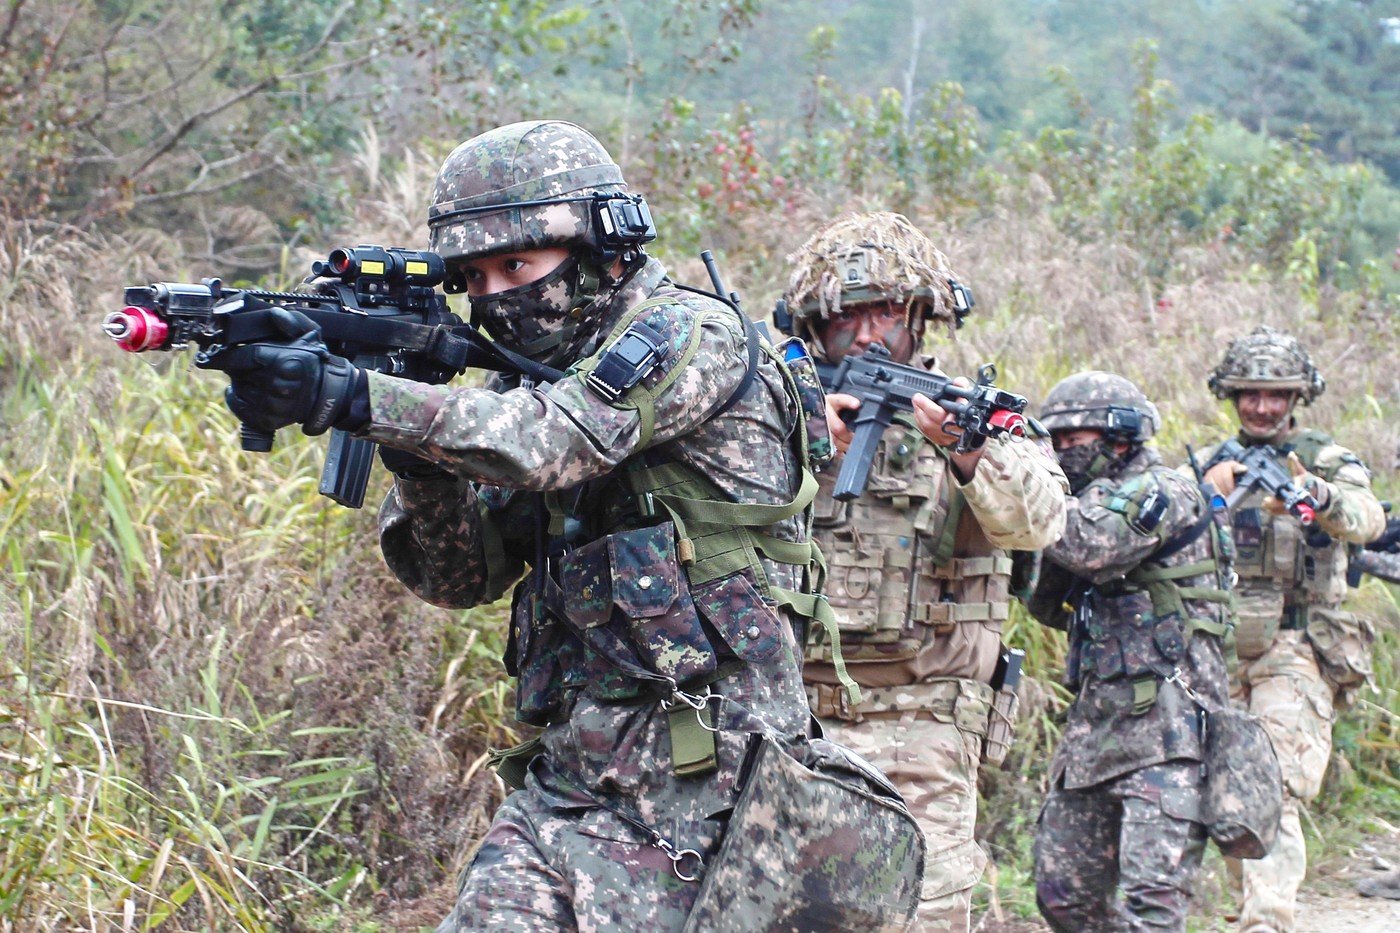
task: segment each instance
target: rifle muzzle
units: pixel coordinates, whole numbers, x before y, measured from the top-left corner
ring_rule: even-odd
[[[136,306],[129,306],[119,311],[110,313],[103,318],[102,329],[119,347],[128,352],[140,352],[161,347],[169,337],[169,325],[149,309]]]

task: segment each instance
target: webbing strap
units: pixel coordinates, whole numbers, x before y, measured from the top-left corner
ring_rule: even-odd
[[[851,704],[861,703],[860,688],[849,675],[840,646],[840,635],[837,619],[824,594],[803,593],[772,587],[772,594],[780,606],[788,607],[799,615],[816,621],[822,628],[831,647],[831,660],[837,679],[845,690]]]
[[[939,567],[949,564],[953,557],[957,530],[966,500],[965,496],[949,482],[947,488],[949,499],[949,509],[942,531],[932,550],[931,557],[934,564]]]
[[[711,524],[744,527],[762,527],[772,525],[802,513],[814,499],[819,487],[815,476],[808,470],[804,470],[800,486],[795,498],[783,504],[744,503],[699,499],[659,492],[651,493],[652,498],[687,520]]]
[[[1217,564],[1213,558],[1188,564],[1156,568],[1140,566],[1125,576],[1127,580],[1137,583],[1146,583],[1173,580],[1216,572]]]

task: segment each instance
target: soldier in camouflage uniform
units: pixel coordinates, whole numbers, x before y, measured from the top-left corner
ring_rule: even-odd
[[[1156,408],[1127,378],[1104,372],[1084,372],[1061,381],[1047,396],[1041,415],[1074,492],[1063,537],[1047,549],[1030,607],[1037,620],[1070,633],[1066,681],[1077,692],[1050,769],[1051,789],[1040,816],[1035,845],[1036,892],[1041,913],[1057,931],[1184,930],[1192,878],[1204,853],[1203,707],[1217,709],[1229,702],[1222,639],[1228,630],[1228,571],[1222,556],[1227,534],[1193,481],[1163,465],[1157,451],[1146,443],[1160,423]]]
[[[1234,341],[1208,381],[1217,397],[1232,400],[1240,422],[1239,445],[1268,445],[1320,504],[1311,530],[1258,490],[1243,497],[1230,509],[1238,572],[1236,648],[1239,662],[1231,693],[1264,723],[1278,754],[1286,792],[1278,841],[1268,857],[1239,864],[1243,882],[1242,930],[1292,931],[1297,890],[1305,875],[1306,853],[1298,807],[1318,794],[1329,758],[1336,699],[1344,701],[1369,676],[1372,627],[1339,607],[1345,595],[1346,544],[1367,542],[1382,533],[1385,515],[1371,488],[1369,472],[1353,453],[1319,431],[1298,429],[1294,413],[1297,403],[1310,404],[1326,387],[1323,379],[1295,337],[1265,326]],[[1200,454],[1209,482],[1228,497],[1243,466],[1211,447]]]
[[[517,680],[517,717],[544,730],[536,746],[506,759],[524,787],[506,799],[466,874],[443,930],[680,929],[734,804],[739,770],[751,736],[803,737],[809,724],[794,626],[819,605],[806,586],[814,560],[805,523],[816,481],[806,469],[806,422],[791,374],[734,308],[670,284],[661,265],[642,251],[651,220],[598,140],[571,123],[535,122],[504,126],[463,143],[444,161],[429,216],[431,245],[448,263],[447,288],[468,292],[473,318],[503,346],[539,364],[570,367],[550,385],[511,377],[484,389],[429,385],[345,368],[300,321],[287,320],[288,343],[256,345],[231,362],[230,404],[241,418],[267,430],[298,421],[311,430],[334,424],[386,445],[385,461],[398,477],[379,514],[382,550],[393,573],[426,601],[453,608],[488,604],[515,586],[505,664]],[[899,839],[880,852],[857,851],[802,878],[818,904],[823,887],[861,891],[860,877],[895,865]],[[881,914],[875,902],[832,921],[899,928],[903,919]],[[816,814],[821,836],[840,837],[849,813]]]
[[[967,930],[972,889],[986,859],[974,838],[978,768],[985,754],[1004,755],[1009,739],[1014,693],[995,705],[991,679],[1002,650],[1000,631],[1009,610],[1010,549],[1038,549],[1058,538],[1064,518],[1065,480],[1046,449],[1021,438],[998,437],[966,456],[949,451],[955,439],[940,429],[947,412],[925,399],[912,419],[897,420],[885,433],[864,496],[846,503],[831,498],[837,470],[822,474],[813,532],[828,562],[826,594],[837,615],[845,663],[865,696],[854,705],[840,686],[828,643],[810,639],[804,675],[811,704],[829,736],[853,748],[883,770],[897,784],[924,831],[928,851],[919,916],[922,930]],[[929,321],[954,330],[968,307],[946,258],[910,221],[895,213],[848,215],[819,230],[790,260],[794,267],[785,297],[798,333],[809,341],[817,358],[833,364],[880,341],[900,363],[916,354]],[[857,400],[833,394],[832,405],[846,407]],[[997,727],[988,745],[989,722]]]

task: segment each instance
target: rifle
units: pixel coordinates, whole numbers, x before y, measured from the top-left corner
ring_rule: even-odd
[[[953,422],[963,430],[954,450],[960,454],[978,448],[987,437],[1008,434],[1024,436],[1026,398],[995,387],[996,368],[989,364],[980,367],[975,385],[966,386],[955,383],[953,378],[892,361],[885,346],[873,343],[861,356],[846,356],[839,365],[817,364],[818,373],[827,393],[843,392],[857,397],[862,402],[854,417],[854,439],[844,458],[833,493],[836,499],[844,501],[858,497],[865,489],[879,441],[897,411],[913,411],[913,396],[923,394],[953,414]]]
[[[1228,460],[1238,461],[1246,467],[1245,472],[1237,476],[1235,489],[1226,499],[1227,506],[1232,509],[1246,495],[1256,488],[1264,490],[1280,501],[1288,512],[1296,517],[1306,527],[1314,524],[1318,504],[1313,496],[1294,482],[1291,474],[1276,461],[1280,453],[1268,444],[1246,448],[1233,438],[1221,445],[1212,459],[1213,464]]]
[[[1400,580],[1387,573],[1377,571],[1389,565],[1390,558],[1380,559],[1368,558],[1364,552],[1371,552],[1381,554],[1400,554],[1400,517],[1388,518],[1386,528],[1379,537],[1363,545],[1349,545],[1346,579],[1348,587],[1355,588],[1360,587],[1362,575],[1368,573],[1391,582],[1400,582]],[[1381,501],[1384,512],[1391,513],[1392,503],[1388,501]]]
[[[315,261],[303,284],[314,284],[315,290],[287,292],[225,288],[219,278],[206,278],[199,284],[161,282],[125,288],[125,308],[106,315],[101,328],[126,352],[182,350],[192,343],[199,347],[196,363],[215,366],[219,354],[232,347],[281,336],[268,321],[273,304],[299,311],[317,324],[329,349],[363,369],[432,384],[443,384],[470,367],[521,373],[550,382],[562,375],[493,344],[447,308],[445,296],[435,290],[447,272],[442,258],[435,253],[372,245],[333,249],[326,261]],[[350,509],[362,506],[376,444],[333,429],[318,491]],[[242,449],[261,452],[271,451],[274,434],[240,425]]]

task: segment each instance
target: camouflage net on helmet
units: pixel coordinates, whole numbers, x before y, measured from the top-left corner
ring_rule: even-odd
[[[821,229],[787,259],[793,270],[784,296],[793,315],[799,318],[817,316],[827,318],[839,313],[846,284],[844,277],[846,257],[857,251],[865,252],[865,279],[857,297],[849,296],[846,305],[872,301],[872,292],[882,298],[903,302],[912,315],[915,305],[929,308],[928,318],[946,323],[951,334],[958,322],[950,280],[958,280],[946,256],[903,215],[887,212],[846,214]]]

